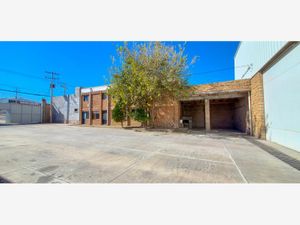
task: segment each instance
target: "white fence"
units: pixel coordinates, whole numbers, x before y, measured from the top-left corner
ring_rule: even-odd
[[[41,104],[34,104],[22,103],[14,102],[11,102],[7,103],[0,103],[0,123],[5,124],[11,124],[9,123],[18,124],[42,123],[42,108]]]

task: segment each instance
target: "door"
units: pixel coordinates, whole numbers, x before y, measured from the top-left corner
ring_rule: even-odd
[[[106,125],[107,123],[107,110],[103,110],[105,111],[102,111],[102,125]]]
[[[82,124],[86,124],[87,120],[88,118],[89,120],[89,113],[87,112],[82,112]]]

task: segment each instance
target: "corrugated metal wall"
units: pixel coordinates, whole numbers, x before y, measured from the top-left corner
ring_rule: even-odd
[[[267,140],[273,141],[291,148],[300,151],[300,45],[299,45],[267,71],[265,73],[263,77],[264,81],[265,114],[267,133]]]
[[[252,42],[241,42],[239,47],[235,56],[235,79],[250,78],[254,75],[278,52],[287,42],[281,41],[256,41]],[[240,67],[245,65],[249,65],[252,64],[251,69],[245,74],[247,67]]]
[[[3,123],[9,123],[24,124],[37,123],[41,123],[42,121],[42,108],[40,104],[32,105],[33,104],[15,103],[0,103],[0,115],[1,113],[0,119],[1,117],[0,122]]]

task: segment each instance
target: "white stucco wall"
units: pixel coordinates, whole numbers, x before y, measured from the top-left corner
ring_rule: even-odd
[[[265,113],[267,132],[267,140],[273,141],[296,150],[300,152],[300,44],[276,64],[263,75],[264,83]]]
[[[250,78],[254,75],[279,51],[287,42],[281,41],[253,41],[247,42],[241,42],[237,50],[234,61],[235,61],[235,79],[242,79],[243,73],[245,75],[243,78]],[[240,67],[245,65],[249,65],[252,64],[251,69],[245,74],[247,70],[247,67]]]
[[[41,123],[42,119],[42,109],[40,104],[34,104],[14,103],[0,103],[0,115],[1,113],[0,119],[0,123],[9,123],[22,124]]]
[[[87,93],[99,91],[103,91],[107,90],[108,86],[104,85],[105,86],[100,86],[88,88],[83,88],[81,89],[81,93]]]

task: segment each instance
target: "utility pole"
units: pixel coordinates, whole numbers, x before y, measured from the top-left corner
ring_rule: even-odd
[[[15,97],[17,101],[18,97],[18,90],[17,86],[15,90],[16,94]]]
[[[50,80],[50,123],[54,122],[53,121],[53,117],[52,119],[53,113],[53,90],[55,87],[55,80],[58,80],[58,76],[59,74],[55,72],[51,72],[45,71],[46,74],[50,74],[45,76],[46,79]]]
[[[67,87],[65,83],[62,83],[61,86],[64,90],[64,96],[66,96],[66,93]]]

